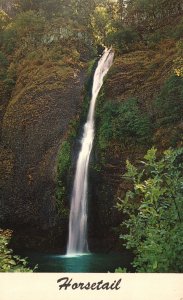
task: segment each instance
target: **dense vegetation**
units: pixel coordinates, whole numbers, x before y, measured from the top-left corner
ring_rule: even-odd
[[[138,272],[181,272],[183,244],[182,235],[183,231],[182,182],[182,141],[183,79],[183,5],[181,0],[60,0],[0,0],[0,116],[9,131],[6,108],[19,102],[20,98],[29,100],[26,107],[21,109],[26,112],[24,118],[20,113],[21,125],[12,123],[13,128],[16,124],[22,133],[35,124],[28,121],[27,115],[35,114],[36,120],[40,118],[43,108],[58,109],[45,102],[44,93],[50,94],[50,98],[58,96],[58,91],[62,92],[64,98],[68,96],[67,84],[72,85],[73,79],[78,80],[78,74],[88,69],[89,77],[93,72],[96,62],[96,56],[102,52],[103,45],[112,46],[115,51],[114,65],[107,77],[97,103],[95,151],[93,162],[93,177],[101,178],[96,185],[96,212],[98,206],[101,223],[110,228],[110,235],[118,237],[120,230],[124,246],[133,251],[135,255],[133,265]],[[60,145],[57,159],[55,196],[56,212],[61,218],[60,224],[64,227],[68,217],[68,209],[69,181],[72,176],[72,165],[74,141],[79,131],[79,125],[85,120],[90,94],[90,90],[76,115],[64,129],[64,137],[57,143]],[[9,237],[2,233],[0,237],[0,271],[30,271],[25,260],[13,255],[8,248]],[[3,172],[9,174],[13,169],[11,147],[7,151],[7,145],[3,146]],[[120,222],[115,220],[115,206],[119,198],[124,199],[119,202]],[[34,170],[30,169],[24,176],[29,178],[27,185],[32,186]],[[125,160],[127,160],[127,173],[121,179],[121,170],[125,170]],[[44,169],[40,163],[37,168],[43,173]],[[43,166],[47,163],[46,151]],[[86,88],[91,88],[91,78]],[[39,131],[44,130],[41,124]],[[22,143],[17,141],[18,146]]]
[[[183,97],[183,78],[175,75],[168,79],[162,89],[160,94],[157,98],[155,104],[155,108],[156,106],[158,120],[161,125],[167,125],[171,123],[175,123],[181,121],[182,117],[183,103],[182,101]]]
[[[117,140],[121,142],[126,144],[132,142],[136,143],[137,142],[142,143],[147,141],[150,137],[151,129],[151,125],[148,116],[142,113],[139,108],[137,99],[128,99],[127,101],[119,103],[106,102],[103,107],[101,112],[100,110],[100,115],[101,121],[100,119],[99,140],[99,144],[100,148],[106,150],[108,143],[112,140]]]
[[[183,152],[183,147],[176,150],[170,149],[164,152],[163,158],[157,159],[157,149],[151,148],[144,157],[145,160],[141,162],[141,167],[137,168],[127,161],[127,171],[124,176],[127,180],[131,180],[133,184],[133,188],[127,192],[125,198],[118,203],[118,209],[122,211],[127,216],[127,220],[123,221],[122,226],[123,233],[121,237],[125,242],[127,249],[133,249],[135,257],[133,265],[138,272],[182,272],[182,267],[183,263],[182,259],[183,243],[183,224],[182,220],[183,214],[182,189],[183,176],[182,172],[183,168],[182,158]]]
[[[33,270],[32,270],[27,266],[28,264],[27,260],[16,255],[13,255],[13,252],[8,246],[11,236],[11,232],[8,230],[4,231],[0,230],[0,272],[33,272]]]

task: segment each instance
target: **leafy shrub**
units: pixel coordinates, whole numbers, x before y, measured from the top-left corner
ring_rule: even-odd
[[[66,189],[67,184],[66,182],[68,171],[70,167],[71,161],[71,146],[69,142],[68,141],[64,141],[62,144],[61,149],[59,153],[58,160],[58,166],[57,173],[58,171],[57,186],[56,194],[57,202],[57,207],[59,214],[60,214],[64,217],[66,217],[68,214],[68,210],[67,210],[65,205]]]
[[[172,36],[177,39],[178,39],[182,38],[183,34],[183,18],[179,24],[178,22],[178,24],[174,29],[173,31],[172,29]]]
[[[177,52],[178,50],[178,55],[174,61],[174,72],[177,76],[181,77],[179,76],[183,77],[183,40],[179,40],[176,44]]]
[[[8,65],[8,61],[5,55],[1,50],[0,53],[0,65],[1,67],[5,67],[5,69]]]
[[[7,78],[4,80],[4,89],[6,93],[6,96],[9,97],[10,97],[11,94],[14,86],[15,86],[15,81],[13,79]]]
[[[4,29],[4,28],[7,24],[9,21],[9,16],[4,12],[6,11],[3,11],[0,7],[0,31]]]
[[[35,38],[39,38],[40,34],[42,35],[44,30],[45,23],[45,19],[40,15],[34,11],[28,10],[30,11],[23,12],[18,15],[14,23],[14,25],[15,29],[20,37],[30,36]]]
[[[19,44],[20,43],[25,46],[27,42],[28,43],[32,43],[35,45],[36,43],[40,43],[42,41],[42,37],[44,33],[45,19],[37,13],[32,11],[27,11],[19,14],[16,17],[4,30],[2,34],[2,39],[3,47],[8,54],[11,54]]]
[[[5,55],[1,50],[0,52],[0,79],[4,80],[6,77],[7,73],[8,61]]]
[[[107,102],[104,106],[103,110],[100,114],[100,118],[101,118],[99,126],[99,145],[101,149],[106,148],[110,140],[118,140],[125,143],[126,140],[130,140],[142,142],[146,141],[146,139],[150,137],[151,129],[150,121],[147,115],[142,113],[138,106],[138,101],[135,99],[130,99],[121,103]]]
[[[160,125],[167,125],[173,122],[177,122],[181,120],[182,116],[183,106],[183,78],[175,75],[173,75],[166,81],[162,89],[160,94],[155,101],[155,108],[157,112],[158,122],[159,120]]]
[[[183,188],[182,184],[183,180],[183,147],[176,150],[169,149],[165,151],[162,158],[157,159],[156,149],[152,148],[146,154],[142,163],[143,168],[138,169],[127,160],[127,172],[124,177],[133,183],[133,188],[127,192],[125,198],[118,203],[118,209],[124,213],[128,218],[121,224],[127,233],[121,236],[125,243],[127,249],[132,249],[136,257],[132,263],[138,272],[183,272],[183,205],[182,196]]]
[[[9,241],[11,236],[11,232],[8,230],[4,231],[0,229],[0,272],[32,272],[36,269],[32,270],[27,266],[28,264],[27,260],[25,259],[23,259],[16,255],[13,255],[13,251],[12,250],[8,248]]]
[[[58,171],[61,177],[65,172],[66,172],[70,165],[71,155],[71,150],[70,143],[66,141],[65,140],[62,144],[60,154],[59,152],[58,165]]]
[[[15,49],[17,41],[17,32],[14,27],[10,24],[3,32],[2,37],[3,43],[3,47],[8,54],[12,54],[12,53]]]
[[[133,43],[137,41],[139,41],[139,37],[137,32],[134,30],[130,28],[121,28],[114,32],[110,32],[107,37],[107,44],[111,45],[111,44],[117,47],[117,48],[120,52],[124,52],[125,50],[129,50],[129,46]]]
[[[88,66],[87,73],[88,77],[94,77],[92,76],[94,72],[94,71],[96,68],[96,59],[93,59],[89,61]]]

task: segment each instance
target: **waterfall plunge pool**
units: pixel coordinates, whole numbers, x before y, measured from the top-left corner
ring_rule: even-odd
[[[23,253],[28,259],[30,266],[33,267],[38,264],[38,268],[35,272],[47,272],[80,273],[98,273],[115,272],[115,269],[119,267],[125,268],[129,271],[133,271],[130,263],[132,259],[131,255],[126,251],[121,253],[99,254],[90,253],[78,255],[63,255],[34,253]]]

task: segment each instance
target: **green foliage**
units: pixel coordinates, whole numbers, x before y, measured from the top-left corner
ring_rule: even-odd
[[[60,150],[58,158],[58,162],[57,173],[58,173],[57,180],[57,188],[56,193],[57,203],[57,207],[59,214],[63,217],[67,217],[68,213],[68,211],[65,204],[67,180],[67,177],[71,162],[71,147],[70,142],[66,141],[64,141],[61,146],[61,150]]]
[[[8,65],[8,61],[5,55],[1,50],[0,52],[0,66],[3,67],[7,67]]]
[[[43,17],[33,11],[29,10],[30,11],[23,12],[18,15],[15,22],[17,30],[22,30],[26,32],[30,30],[31,29],[35,31],[39,30],[38,31],[43,29],[44,19]]]
[[[9,242],[10,238],[10,234],[8,231],[4,231],[0,230],[0,272],[32,272],[36,269],[32,270],[27,266],[28,264],[27,260],[23,258],[23,259],[16,255],[13,255],[13,251],[10,249],[8,247]]]
[[[183,78],[175,75],[169,78],[165,83],[162,89],[160,94],[155,101],[155,108],[157,112],[158,122],[162,125],[167,125],[172,123],[173,122],[177,122],[181,120],[182,119],[183,103]]]
[[[183,77],[183,40],[181,40],[176,43],[176,48],[178,52],[178,55],[174,61],[174,72],[177,76],[182,77]]]
[[[10,25],[6,27],[3,32],[2,37],[2,41],[3,47],[6,52],[6,53],[11,54],[12,54],[12,53],[15,49],[15,48],[17,41],[17,33],[15,29],[15,28]]]
[[[4,11],[0,9],[0,31],[4,29],[3,28],[7,25],[9,21],[9,17],[8,16]]]
[[[21,11],[26,11],[33,10],[37,11],[43,9],[45,13],[48,13],[48,15],[53,14],[57,9],[58,11],[59,3],[60,5],[60,0],[51,0],[53,1],[47,0],[38,0],[40,1],[32,0],[17,0],[18,2],[20,12]],[[52,5],[51,7],[51,3],[52,1]]]
[[[40,41],[41,38],[44,32],[45,20],[45,18],[34,11],[32,11],[30,10],[19,14],[15,20],[15,21],[12,26],[14,26],[14,28],[17,34],[18,38],[23,39],[27,38],[28,39],[31,41]]]
[[[20,48],[24,46],[25,47],[28,43],[36,45],[42,41],[42,37],[44,33],[45,19],[45,18],[34,11],[25,11],[27,12],[22,12],[10,21],[9,22],[1,34],[1,41],[3,49],[9,54],[10,54],[15,50],[17,46]]]
[[[88,65],[87,74],[89,78],[94,77],[92,76],[94,71],[94,70],[96,67],[96,59],[92,59],[94,60],[89,61]]]
[[[8,61],[5,55],[1,50],[0,52],[0,79],[4,79],[6,78],[8,63]]]
[[[96,7],[92,18],[92,25],[95,37],[97,41],[97,42],[104,43],[106,36],[110,26],[110,21],[106,6],[104,5],[100,5]]]
[[[60,154],[59,152],[58,165],[58,171],[60,175],[58,176],[61,176],[66,172],[70,165],[71,157],[71,152],[70,143],[66,141],[65,140],[62,144]]]
[[[15,81],[14,80],[10,78],[6,78],[4,81],[4,86],[6,93],[7,96],[10,96],[13,88],[15,85]]]
[[[120,267],[116,269],[115,268],[115,273],[127,273],[127,269],[126,268],[122,268]]]
[[[130,50],[130,45],[137,41],[139,41],[139,37],[137,32],[134,29],[122,27],[121,26],[114,31],[109,33],[106,39],[108,45],[114,45],[115,47],[118,51],[123,53]]]
[[[164,21],[167,22],[166,19],[168,15],[170,17],[179,15],[182,10],[181,0],[165,0],[167,1],[161,0],[127,0],[126,14],[125,17],[126,21],[131,24],[135,26],[142,32],[151,32],[158,28],[158,27],[163,25]]]
[[[153,47],[156,49],[157,44],[164,41],[166,43],[166,41],[172,41],[172,43],[176,41],[174,40],[181,41],[183,34],[183,18],[181,21],[177,22],[177,24],[173,26],[171,25],[173,24],[167,24],[165,28],[161,26],[158,27],[160,28],[155,30],[151,33],[147,32],[148,33],[144,34],[144,39],[150,48],[154,48]],[[166,44],[163,45],[166,47]]]
[[[176,28],[173,29],[175,30],[172,30],[172,36],[177,39],[181,39],[183,35],[183,17],[181,21],[181,22],[177,24]]]
[[[88,20],[90,20],[90,15],[92,12],[95,6],[95,1],[93,0],[88,0],[86,5],[85,1],[81,0],[38,0],[40,1],[34,0],[31,1],[27,0],[17,0],[19,3],[19,7],[21,11],[26,11],[31,10],[38,11],[45,15],[47,19],[51,19],[57,17],[63,17],[66,19],[68,18],[77,20],[80,24],[87,25],[88,25]]]
[[[126,220],[122,222],[122,227],[127,232],[120,237],[125,241],[126,249],[132,249],[135,255],[133,265],[138,272],[183,272],[183,266],[183,203],[182,194],[183,188],[182,184],[183,180],[183,147],[175,150],[170,149],[165,151],[162,158],[157,159],[157,150],[154,147],[147,152],[142,163],[142,168],[137,169],[129,162],[127,162],[127,172],[124,177],[133,183],[133,189],[127,192],[125,198],[118,203],[117,208],[126,215]]]
[[[142,113],[138,105],[138,101],[135,99],[130,99],[126,101],[119,103],[110,102],[106,102],[100,114],[99,133],[99,145],[101,149],[105,149],[111,140],[116,140],[124,143],[133,139],[134,142],[139,142],[141,143],[145,141],[150,138],[151,128],[150,121],[147,115]]]

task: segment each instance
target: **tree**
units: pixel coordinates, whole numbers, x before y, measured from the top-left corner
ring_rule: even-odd
[[[127,4],[126,8],[125,23],[129,25],[134,26],[135,25],[141,32],[145,31],[149,31],[149,32],[153,31],[161,26],[164,22],[171,17],[178,15],[182,12],[183,8],[182,1],[180,0],[176,1],[176,0],[127,0],[126,3]]]
[[[108,30],[110,26],[110,21],[107,9],[105,6],[97,6],[92,17],[92,24],[95,37],[98,42],[105,43],[106,35],[107,37]]]
[[[31,10],[39,10],[40,6],[40,4],[44,1],[42,0],[38,1],[32,0],[17,0],[17,4],[19,8],[19,12],[21,12]]]
[[[182,196],[183,188],[182,184],[183,180],[183,148],[166,150],[163,154],[162,158],[157,159],[157,149],[151,148],[144,157],[145,161],[141,162],[142,167],[137,168],[127,161],[127,172],[124,177],[133,184],[133,188],[127,192],[125,198],[118,203],[118,209],[125,214],[126,220],[122,222],[123,233],[121,237],[125,242],[127,249],[132,249],[135,255],[133,265],[138,272],[183,272],[183,266],[183,198]]]
[[[125,1],[126,0],[119,0],[117,1],[118,7],[118,12],[120,21],[122,21],[124,19],[125,15],[126,8]]]
[[[71,2],[72,6],[73,16],[79,23],[84,25],[87,26],[91,24],[91,16],[93,13],[95,9],[96,5],[94,0],[88,0],[87,3],[83,0],[72,0]]]

